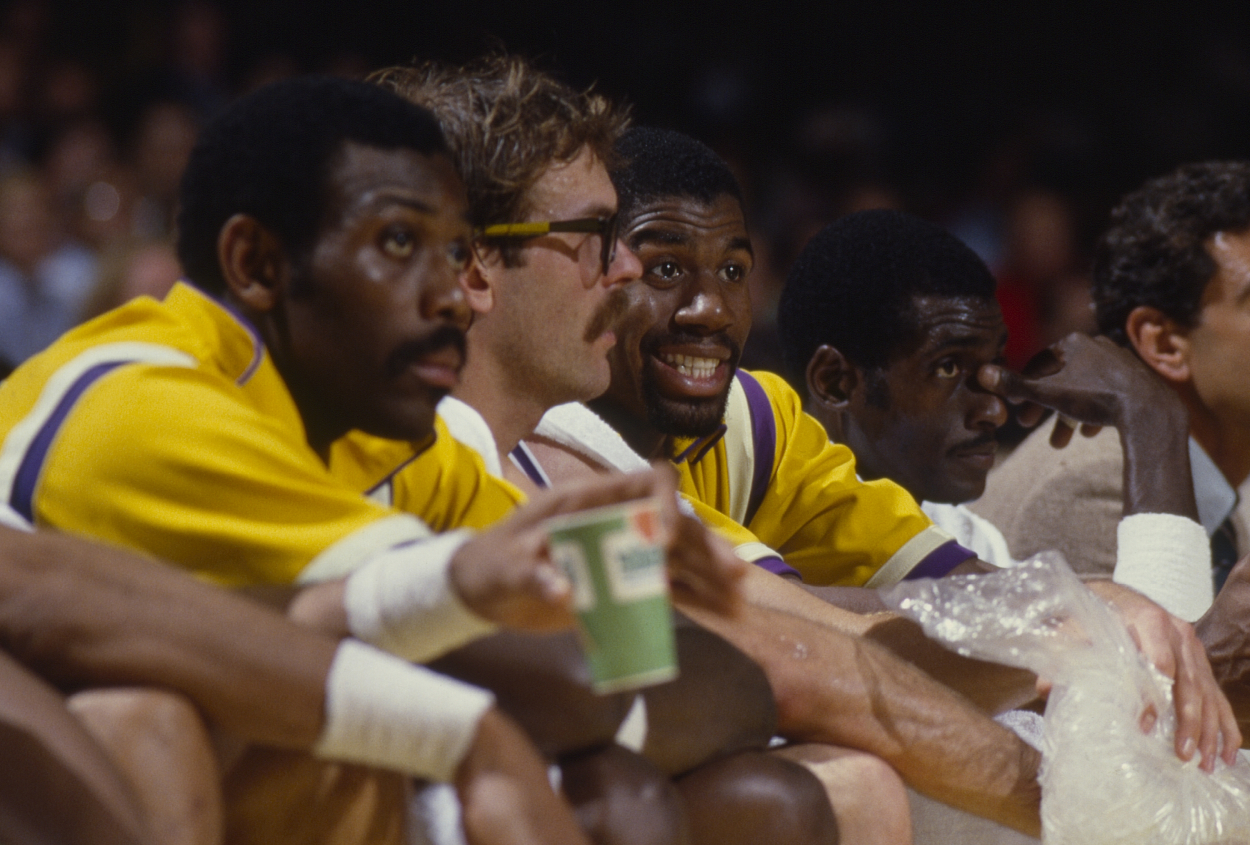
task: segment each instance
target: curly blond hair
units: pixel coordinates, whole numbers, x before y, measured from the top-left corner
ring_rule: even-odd
[[[530,61],[515,55],[493,53],[459,68],[430,61],[383,69],[371,75],[370,80],[435,113],[457,162],[468,192],[472,222],[476,226],[521,221],[527,212],[527,192],[552,163],[572,161],[586,146],[609,168],[614,164],[613,145],[628,126],[628,111],[589,89],[580,92],[536,68]]]

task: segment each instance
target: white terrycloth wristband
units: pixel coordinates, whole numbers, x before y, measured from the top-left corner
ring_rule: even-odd
[[[472,535],[467,531],[456,531],[428,540],[398,546],[376,556],[349,576],[346,582],[344,603],[349,629],[357,638],[414,662],[424,662],[495,630],[496,626],[472,613],[459,599],[450,583],[449,570],[452,556]]]
[[[1190,622],[1197,620],[1212,604],[1214,597],[1209,539],[1201,525],[1191,519],[1170,514],[1134,514],[1122,519],[1118,525],[1117,558],[1113,579],[1142,593],[1176,616]]]
[[[326,680],[325,717],[324,729],[313,750],[319,757],[380,767],[438,781],[449,781],[471,744],[481,717],[495,702],[492,693],[408,663],[353,640],[344,640],[339,646]]]

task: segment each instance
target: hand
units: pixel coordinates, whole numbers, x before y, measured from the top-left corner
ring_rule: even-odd
[[[1234,710],[1242,724],[1250,725],[1250,555],[1240,561],[1233,569],[1210,609],[1195,625],[1196,633],[1205,647],[1215,677],[1232,702]]]
[[[726,543],[711,535],[701,524],[678,511],[673,469],[666,465],[658,465],[647,471],[582,479],[542,493],[515,511],[509,519],[465,543],[453,558],[451,573],[453,585],[464,603],[477,614],[506,627],[535,631],[554,631],[572,626],[571,583],[551,558],[544,522],[550,517],[652,496],[659,504],[659,543],[666,551],[669,577],[676,595],[685,600],[720,611],[731,609],[741,596],[740,582],[747,565],[735,556]]]
[[[1104,425],[1122,428],[1133,419],[1147,417],[1157,420],[1164,412],[1184,418],[1185,411],[1177,394],[1129,350],[1119,346],[1106,337],[1095,337],[1074,333],[1039,353],[1026,366],[1020,375],[996,365],[985,365],[978,371],[978,381],[984,388],[1000,395],[1013,404],[1020,403],[1015,417],[1026,427],[1037,425],[1048,407],[1061,414],[1050,439],[1056,448],[1066,446],[1078,424],[1084,436],[1094,436]],[[1150,409],[1149,415],[1135,414],[1135,409]]]
[[[1216,682],[1205,651],[1192,626],[1168,613],[1147,598],[1127,587],[1103,579],[1086,584],[1117,611],[1144,656],[1165,675],[1174,681],[1173,698],[1177,716],[1175,747],[1178,758],[1188,761],[1197,750],[1202,756],[1202,768],[1209,772],[1213,770],[1217,754],[1230,766],[1234,763],[1242,738],[1232,707]],[[1148,709],[1142,719],[1142,730],[1153,728],[1157,714]]]

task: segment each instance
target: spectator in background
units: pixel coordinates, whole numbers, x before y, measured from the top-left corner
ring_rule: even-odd
[[[34,173],[22,172],[0,180],[0,357],[15,365],[42,349],[74,324],[95,278],[95,259],[90,251],[66,240],[57,222],[49,189]]]
[[[182,274],[173,245],[166,241],[132,238],[114,244],[99,257],[98,280],[81,313],[81,321],[90,319],[142,295],[162,299]]]
[[[1085,262],[1078,245],[1077,225],[1071,202],[1057,192],[1041,188],[1026,188],[1014,197],[1007,208],[1005,254],[997,275],[999,285],[997,295],[1009,333],[1005,356],[1009,366],[1020,370],[1036,352],[1074,331],[1091,332],[1095,328],[1087,274],[1082,271]]]
[[[173,101],[158,101],[146,107],[135,132],[129,156],[140,194],[136,210],[134,234],[150,237],[166,237],[172,235],[180,179],[199,132],[199,121],[191,108]]]

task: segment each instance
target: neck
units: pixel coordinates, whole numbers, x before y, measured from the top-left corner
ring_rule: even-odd
[[[461,373],[459,383],[453,392],[454,396],[472,407],[482,416],[492,432],[503,464],[508,465],[508,455],[520,441],[532,434],[544,414],[551,406],[508,375],[505,369],[486,351],[473,343],[473,331],[469,331],[467,363]]]
[[[233,310],[255,328],[269,356],[287,388],[304,425],[306,440],[315,453],[328,465],[330,446],[352,427],[344,423],[325,403],[323,387],[314,379],[306,379],[288,354],[285,325],[280,312],[258,313],[228,294],[222,300]]]
[[[1190,433],[1211,459],[1232,487],[1237,487],[1250,476],[1250,439],[1247,435],[1247,427],[1243,424],[1230,423],[1220,419],[1197,400],[1192,391],[1181,393],[1190,413]]]
[[[635,452],[647,459],[663,458],[663,447],[667,436],[651,426],[646,419],[626,411],[609,399],[601,398],[587,403],[589,407],[607,422],[626,442]]]

